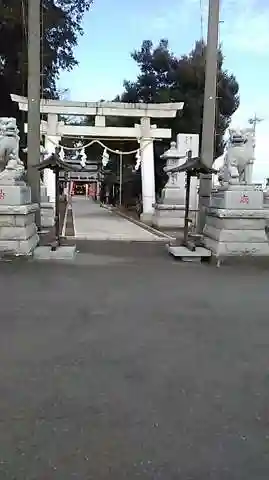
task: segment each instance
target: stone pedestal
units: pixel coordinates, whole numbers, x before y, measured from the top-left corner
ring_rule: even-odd
[[[263,196],[264,208],[268,208],[269,210],[269,189],[267,189],[263,192]]]
[[[25,169],[19,157],[19,141],[18,130],[16,126],[16,120],[12,118],[0,118],[0,131],[1,143],[0,162],[1,166],[0,170],[0,255],[8,254],[13,255],[30,255],[38,243],[39,239],[35,222],[35,213],[39,206],[31,202],[31,191],[24,181],[25,175]]]
[[[153,225],[160,228],[175,229],[184,227],[185,207],[185,189],[184,192],[184,199],[182,196],[183,187],[175,189],[176,188],[170,189],[165,186],[165,191],[161,203],[155,205],[155,210],[153,220]],[[196,183],[195,181],[195,185],[191,184],[191,193],[190,204],[189,217],[194,223],[195,221],[198,205],[197,206],[198,200]],[[177,174],[182,176],[183,180],[185,179],[185,174]]]
[[[24,184],[21,185],[0,185],[0,254],[27,255],[31,254],[38,243],[39,239],[35,222],[35,212],[39,205],[31,203],[31,197],[30,188]]]
[[[266,208],[267,215],[267,219],[266,224],[268,229],[269,227],[269,186],[267,183],[265,190],[263,192],[263,205],[265,210]]]
[[[55,220],[54,207],[52,203],[50,202],[41,202],[40,207],[41,205],[41,226],[44,228],[51,228],[54,224]]]
[[[269,245],[266,233],[266,221],[267,213],[263,206],[263,192],[255,189],[254,185],[231,185],[226,189],[220,189],[212,194],[211,204],[206,219],[206,224],[204,230],[204,241],[205,247],[211,250],[213,255],[220,259],[229,256],[240,256],[244,255],[259,256],[269,255]]]
[[[49,201],[49,197],[47,194],[47,189],[45,185],[41,185],[40,191],[41,197],[41,201],[40,205],[41,209],[41,226],[44,228],[50,228],[54,225],[55,211],[55,207],[53,203]]]

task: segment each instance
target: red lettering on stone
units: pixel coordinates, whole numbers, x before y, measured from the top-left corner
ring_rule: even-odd
[[[246,195],[242,195],[240,199],[240,203],[243,204],[249,204],[249,197]]]
[[[1,188],[0,193],[0,200],[4,200],[5,196],[5,194],[3,190]]]

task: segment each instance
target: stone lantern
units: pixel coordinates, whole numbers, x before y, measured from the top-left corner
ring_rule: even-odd
[[[161,203],[164,204],[175,205],[181,203],[181,198],[183,194],[182,189],[182,183],[180,183],[180,178],[177,173],[168,173],[168,180],[162,192]],[[170,148],[160,157],[166,161],[165,169],[169,170],[170,169],[178,166],[184,163],[186,157],[181,155],[177,147],[176,142],[171,142]]]
[[[187,151],[180,151],[177,147],[176,142],[171,142],[170,148],[160,157],[166,160],[166,164],[164,168],[168,175],[168,180],[162,192],[160,202],[156,204],[153,219],[153,225],[160,228],[171,229],[184,228],[185,204],[185,176],[176,172],[172,173],[168,173],[171,168],[178,167],[184,164],[187,158]],[[195,213],[197,206],[197,187],[196,178],[195,181],[191,186],[190,211],[190,216],[195,217]]]

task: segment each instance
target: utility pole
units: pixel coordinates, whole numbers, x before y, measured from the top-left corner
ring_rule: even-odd
[[[37,203],[39,207],[36,212],[36,217],[35,219],[38,230],[41,226],[40,213],[40,173],[34,166],[40,161],[40,62],[40,16],[41,0],[28,0],[28,116],[27,147],[27,172],[28,182],[31,188],[32,202]]]
[[[205,79],[204,101],[203,118],[202,134],[201,157],[202,163],[208,167],[212,167],[214,156],[215,137],[216,115],[216,102],[217,80],[218,58],[219,30],[219,26],[220,0],[209,0],[208,28],[206,52]],[[212,175],[201,175],[199,193],[199,202],[198,225],[197,224],[198,233],[202,233],[205,224],[206,210],[209,205],[212,185]]]
[[[253,130],[255,136],[256,133],[256,128],[257,124],[263,121],[264,119],[257,117],[256,112],[254,116],[255,117],[250,118],[248,122],[249,124],[253,126]]]

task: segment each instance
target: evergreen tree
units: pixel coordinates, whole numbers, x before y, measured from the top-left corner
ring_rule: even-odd
[[[57,97],[56,83],[61,70],[71,70],[77,63],[73,50],[77,44],[78,38],[83,32],[81,25],[84,13],[90,9],[93,0],[41,0],[40,22],[41,26],[41,60],[42,68],[41,85],[45,97],[53,98]],[[27,72],[28,68],[27,49],[27,30],[28,0],[0,0],[0,75],[2,75],[10,93],[27,95]],[[1,101],[3,94],[0,90]]]
[[[194,49],[187,55],[177,58],[169,48],[168,40],[161,40],[159,44],[155,49],[151,40],[147,40],[142,43],[141,49],[132,53],[132,57],[140,67],[140,73],[135,82],[125,81],[123,94],[117,97],[117,101],[154,103],[169,102],[184,102],[184,111],[174,119],[167,119],[158,121],[160,126],[172,128],[174,137],[177,133],[194,133],[201,134],[202,128],[205,75],[205,64],[206,46],[202,41],[196,42]],[[216,137],[215,158],[223,153],[223,136],[230,123],[231,117],[239,105],[239,87],[235,77],[223,68],[224,57],[220,48],[218,59],[217,92],[216,131]]]

